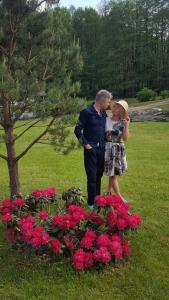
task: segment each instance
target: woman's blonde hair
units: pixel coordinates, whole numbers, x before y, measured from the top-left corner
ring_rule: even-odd
[[[110,107],[112,112],[113,112],[113,108],[115,105],[119,105],[117,106],[121,107],[122,110],[121,111],[120,118],[123,119],[127,118],[128,116],[128,112],[119,104],[115,101],[111,101]]]

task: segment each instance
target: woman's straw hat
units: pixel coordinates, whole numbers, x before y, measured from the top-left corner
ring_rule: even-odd
[[[122,106],[127,113],[128,109],[128,103],[124,100],[119,100],[121,101],[116,101],[113,103],[117,104],[116,103]]]

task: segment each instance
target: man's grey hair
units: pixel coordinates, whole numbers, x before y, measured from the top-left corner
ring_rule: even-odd
[[[98,91],[96,95],[96,99],[95,97],[96,101],[108,99],[112,99],[112,94],[106,90],[105,89],[101,89],[103,90]]]

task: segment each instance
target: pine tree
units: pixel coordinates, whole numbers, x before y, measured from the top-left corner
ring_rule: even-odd
[[[67,10],[55,6],[55,9],[49,8],[50,5],[58,3],[60,1],[14,0],[2,0],[0,3],[0,124],[2,127],[0,141],[6,145],[6,154],[0,154],[0,160],[3,159],[7,162],[9,173],[11,197],[20,193],[20,183],[19,178],[18,163],[23,156],[38,142],[44,142],[43,138],[47,135],[45,143],[51,142],[57,150],[62,146],[65,152],[73,145],[66,147],[66,138],[68,134],[66,127],[72,123],[73,116],[82,106],[84,102],[76,97],[80,86],[79,82],[72,82],[72,76],[77,75],[82,65],[82,61],[79,50],[79,46],[73,39],[71,27],[71,19]],[[16,153],[16,144],[18,140],[42,120],[46,124],[41,133],[24,149],[20,153]],[[25,122],[23,131],[17,135],[15,131],[20,125],[18,122],[24,112],[31,112],[37,117]],[[41,6],[45,4],[48,5],[48,9],[42,11]]]

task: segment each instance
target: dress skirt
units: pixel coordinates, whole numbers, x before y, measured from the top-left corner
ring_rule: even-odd
[[[125,150],[125,146],[123,142],[106,142],[105,149],[105,154],[104,171],[104,175],[109,176],[121,175],[125,172],[127,171],[128,165],[127,167],[127,162]]]

